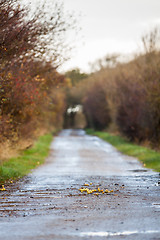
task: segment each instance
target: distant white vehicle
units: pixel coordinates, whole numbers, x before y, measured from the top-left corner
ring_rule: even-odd
[[[67,109],[67,114],[79,112],[82,112],[83,110],[83,106],[81,105],[76,105],[75,107],[71,107]]]

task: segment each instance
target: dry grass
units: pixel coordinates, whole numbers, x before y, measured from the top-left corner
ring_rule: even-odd
[[[17,157],[13,157],[3,162],[0,167],[0,185],[9,180],[10,179],[16,179],[20,177],[22,177],[26,175],[33,169],[43,163],[44,163],[45,159],[48,155],[50,148],[50,144],[53,138],[52,134],[46,134],[46,135],[39,137],[34,143],[32,147],[21,152]]]
[[[13,144],[12,147],[10,141],[7,141],[0,144],[0,164],[1,164],[6,160],[12,157],[16,157],[18,154],[16,147],[13,147]]]
[[[27,138],[20,138],[17,142],[13,142],[10,140],[4,140],[4,141],[0,143],[0,165],[6,161],[11,158],[18,157],[20,153],[24,150],[29,148],[32,147],[36,139],[40,136],[42,136],[46,134],[47,133],[46,129],[40,128],[38,130],[37,128],[32,136],[33,137]]]

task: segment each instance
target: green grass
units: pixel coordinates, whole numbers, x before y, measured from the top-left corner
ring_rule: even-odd
[[[28,174],[31,170],[35,168],[39,165],[43,163],[44,163],[45,159],[48,155],[49,154],[50,144],[53,138],[51,134],[46,134],[48,135],[41,136],[35,143],[33,147],[24,151],[20,156],[13,158],[12,158],[5,162],[0,166],[0,184],[2,184],[8,180],[12,179],[16,179],[24,176]]]
[[[85,130],[88,134],[95,135],[106,141],[110,143],[114,146],[121,152],[127,155],[135,157],[141,161],[147,168],[150,168],[158,172],[160,172],[160,152],[155,151],[146,147],[140,146],[133,143],[129,142],[123,138],[119,136],[110,134],[106,132],[101,132],[92,130],[92,129]]]

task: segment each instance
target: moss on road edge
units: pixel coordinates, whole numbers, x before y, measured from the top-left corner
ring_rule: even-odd
[[[91,129],[87,129],[86,132],[88,134],[97,136],[113,145],[114,146],[121,152],[127,155],[135,157],[141,161],[144,165],[145,167],[150,168],[158,172],[160,172],[160,152],[155,151],[150,149],[146,147],[140,146],[132,143],[119,136],[104,132],[95,131]]]
[[[51,140],[52,142],[53,136],[50,134],[45,134],[47,135],[40,136],[33,146],[33,147],[26,150],[21,154],[17,157],[12,158],[7,161],[3,162],[1,166],[0,167],[0,185],[9,180],[17,179],[22,177],[28,174],[31,170],[44,163],[46,157],[48,156],[50,148]]]

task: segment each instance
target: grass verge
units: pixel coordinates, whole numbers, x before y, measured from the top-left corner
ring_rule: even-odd
[[[12,158],[5,162],[4,161],[0,167],[0,184],[2,184],[8,180],[15,179],[22,177],[28,174],[31,170],[35,168],[39,165],[43,163],[44,163],[45,159],[48,155],[49,154],[50,144],[53,138],[51,134],[46,134],[46,135],[39,137],[39,138],[35,143],[33,147],[26,150],[19,156],[14,158]]]
[[[141,161],[144,165],[145,167],[150,168],[158,172],[160,172],[160,152],[155,151],[145,147],[137,145],[133,143],[129,142],[123,138],[119,136],[110,134],[111,133],[95,131],[91,129],[87,129],[86,132],[86,133],[91,135],[95,135],[106,141],[110,143],[114,146],[121,152],[127,155],[135,157]]]

